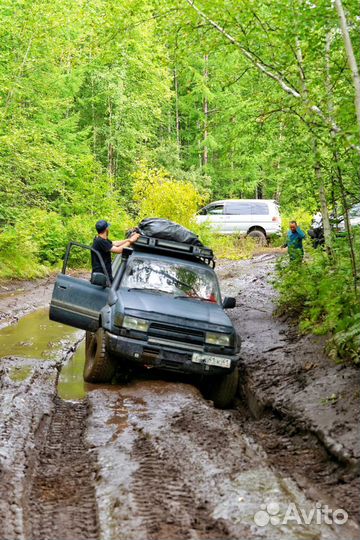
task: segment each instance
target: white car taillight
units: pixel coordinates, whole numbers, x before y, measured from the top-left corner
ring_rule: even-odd
[[[278,216],[273,216],[272,219],[273,222],[278,222],[280,221],[280,217]]]

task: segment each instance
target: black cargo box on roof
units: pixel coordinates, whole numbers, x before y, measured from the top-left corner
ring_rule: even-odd
[[[139,238],[133,246],[134,251],[149,251],[172,255],[176,257],[195,258],[199,259],[203,262],[210,265],[215,266],[214,253],[210,248],[204,246],[200,246],[167,240],[160,238],[141,236]]]
[[[199,246],[203,246],[197,235],[193,232],[179,224],[170,220],[162,218],[147,218],[142,220],[137,229],[143,235],[148,237],[159,238],[166,240]]]

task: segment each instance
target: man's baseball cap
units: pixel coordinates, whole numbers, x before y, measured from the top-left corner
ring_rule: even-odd
[[[103,220],[99,220],[95,225],[95,227],[98,233],[101,233],[105,231],[106,229],[106,228],[110,227],[110,222],[109,224],[106,220],[102,219]]]

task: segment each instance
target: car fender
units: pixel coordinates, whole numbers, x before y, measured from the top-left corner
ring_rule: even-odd
[[[102,308],[100,312],[100,326],[106,330],[111,331],[111,319],[112,321],[111,312],[111,308],[108,304]]]

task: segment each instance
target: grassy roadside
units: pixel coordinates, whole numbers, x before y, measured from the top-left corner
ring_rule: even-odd
[[[306,246],[306,255],[302,263],[289,263],[287,256],[277,262],[277,277],[275,283],[275,287],[279,292],[277,311],[279,315],[288,314],[299,321],[299,328],[301,332],[327,336],[327,351],[334,360],[341,361],[351,361],[356,364],[360,364],[360,320],[359,289],[355,290],[352,270],[348,253],[348,247],[345,239],[335,239],[334,244],[333,255],[331,259],[323,249],[314,250],[308,242]],[[357,230],[356,235],[357,253],[360,247],[360,236]]]

